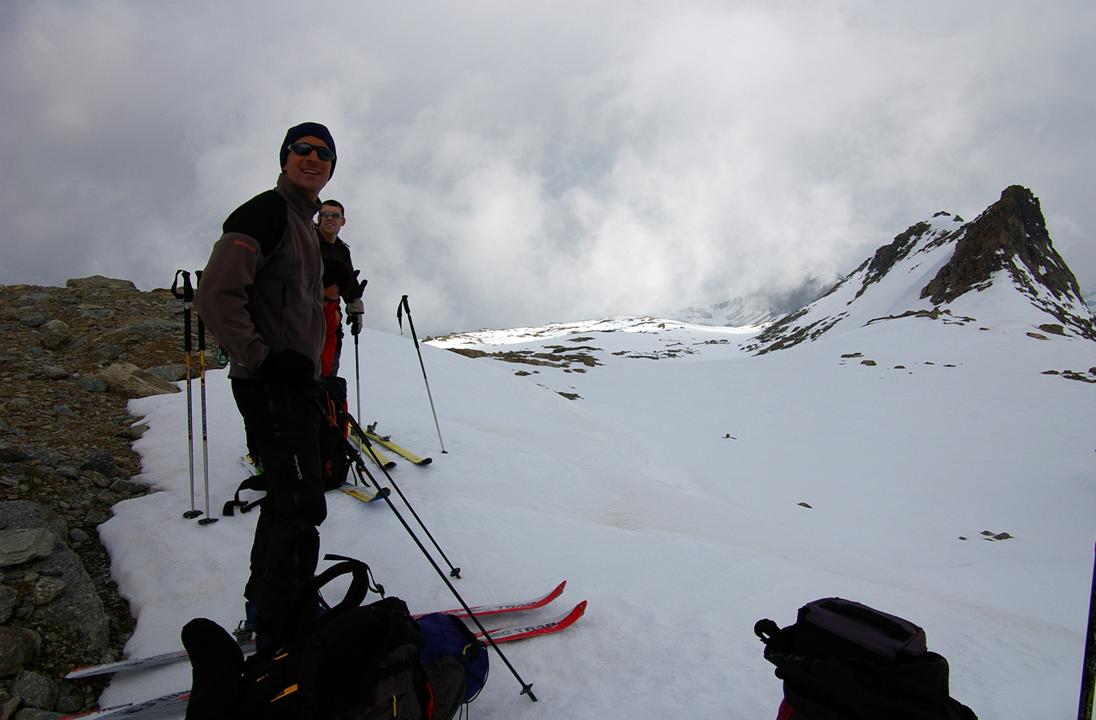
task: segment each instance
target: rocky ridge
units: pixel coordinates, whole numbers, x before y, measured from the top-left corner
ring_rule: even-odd
[[[130,281],[96,277],[68,280],[66,287],[0,286],[0,333],[5,340],[0,352],[0,718],[48,718],[92,708],[106,680],[64,681],[62,676],[74,666],[119,658],[134,626],[128,607],[111,578],[109,557],[98,539],[96,527],[110,518],[112,505],[148,491],[132,479],[140,473],[139,459],[129,445],[146,429],[126,411],[129,398],[179,390],[174,382],[185,377],[182,347],[182,305],[168,290],[138,291]]]
[[[745,346],[746,351],[762,354],[819,338],[839,323],[856,320],[862,324],[916,317],[951,323],[969,323],[978,320],[961,312],[962,302],[997,283],[1009,282],[1043,318],[1031,330],[1096,340],[1096,319],[1086,304],[1076,278],[1052,244],[1037,197],[1027,188],[1012,186],[1003,191],[1000,199],[971,222],[941,211],[930,220],[913,225],[879,250],[823,297],[774,323]],[[864,304],[862,298],[886,282],[905,290],[920,277],[915,298],[895,298],[903,304],[881,317],[859,317],[858,307]],[[929,277],[920,276],[942,257],[946,259]]]

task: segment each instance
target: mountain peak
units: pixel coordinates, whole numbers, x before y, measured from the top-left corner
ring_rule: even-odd
[[[1029,189],[1016,185],[1004,189],[1000,198],[969,224],[948,213],[936,213],[931,220],[916,223],[877,251],[822,298],[777,322],[755,338],[746,349],[760,353],[787,348],[809,339],[813,341],[839,324],[849,327],[911,317],[948,318],[946,322],[974,321],[972,308],[985,309],[987,302],[975,300],[977,294],[993,286],[1009,286],[1027,300],[1026,305],[1057,320],[1059,325],[1086,339],[1096,340],[1096,319],[1085,303],[1075,276],[1054,248],[1037,198]]]
[[[1020,291],[1032,297],[1039,294],[1035,285],[1041,285],[1059,300],[1082,300],[1082,295],[1075,276],[1053,247],[1038,200],[1030,190],[1015,185],[1005,189],[1000,198],[968,226],[957,242],[952,258],[922,290],[921,297],[930,299],[934,305],[948,303],[971,290],[981,289],[989,284],[998,271],[1007,270]]]

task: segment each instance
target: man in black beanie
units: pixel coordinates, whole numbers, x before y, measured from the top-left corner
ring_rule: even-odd
[[[312,221],[320,206],[318,196],[331,177],[336,163],[335,144],[327,127],[310,121],[290,128],[278,150],[281,172],[275,188],[256,195],[230,214],[208,260],[195,299],[195,309],[231,359],[229,377],[248,437],[248,450],[261,465],[268,484],[251,550],[251,572],[244,591],[248,621],[260,652],[274,652],[287,640],[283,628],[295,595],[313,577],[318,562],[319,526],[326,517],[318,442],[321,421],[319,372],[325,329],[323,308],[322,263]]]

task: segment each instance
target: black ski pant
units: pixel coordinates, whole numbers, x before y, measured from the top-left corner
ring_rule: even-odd
[[[319,545],[318,527],[326,517],[326,505],[322,481],[319,436],[322,419],[319,384],[285,384],[254,380],[232,379],[232,388],[248,434],[261,461],[267,483],[267,493],[262,503],[251,552],[251,572],[243,594],[254,605],[256,640],[260,650],[275,649],[285,640],[283,628],[302,588],[312,580],[318,563]]]

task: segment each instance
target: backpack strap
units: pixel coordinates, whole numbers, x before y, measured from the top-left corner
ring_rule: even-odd
[[[223,507],[222,512],[222,516],[234,516],[235,509],[239,508],[241,513],[245,513],[262,503],[265,498],[260,498],[250,501],[241,500],[240,495],[242,491],[247,490],[262,492],[266,492],[268,487],[265,475],[264,474],[254,475],[246,479],[240,484],[235,492],[233,499],[226,502]]]
[[[342,600],[330,609],[334,612],[339,612],[362,605],[369,591],[377,593],[382,599],[386,596],[383,586],[376,582],[368,565],[362,561],[352,558],[335,554],[326,554],[323,559],[339,561],[319,575],[313,580],[314,590],[317,594],[320,588],[335,578],[348,573],[352,574],[351,584]]]

